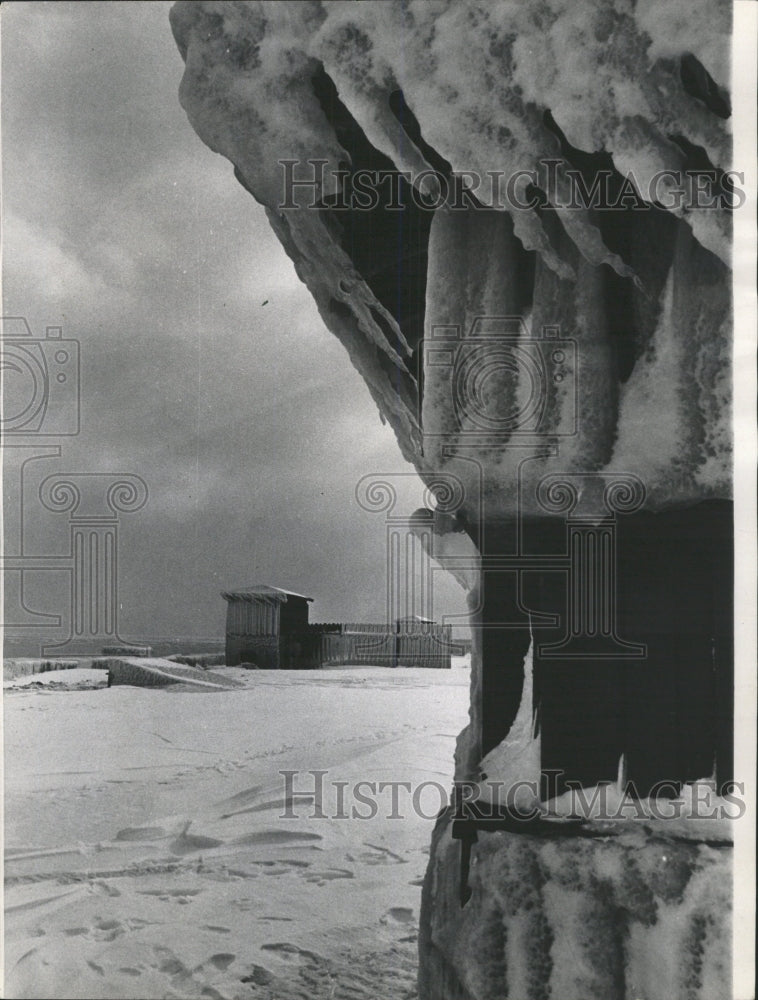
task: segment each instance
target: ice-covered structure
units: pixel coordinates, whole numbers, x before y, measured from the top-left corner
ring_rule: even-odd
[[[730,3],[589,0],[394,0],[365,3],[190,2],[172,7],[172,28],[186,65],[180,99],[201,139],[232,162],[238,180],[259,202],[331,331],[341,340],[396,435],[402,453],[440,494],[436,513],[419,512],[419,525],[434,521],[433,555],[466,584],[475,622],[470,724],[458,743],[458,780],[481,778],[483,760],[508,762],[525,692],[533,691],[539,731],[538,781],[554,770],[588,788],[615,776],[619,758],[641,799],[663,779],[680,788],[712,774],[721,783],[731,776],[731,431],[730,214],[741,198],[731,170],[729,75]],[[665,825],[602,828],[567,838],[544,826],[492,831],[445,817],[437,825],[424,895],[420,987],[424,1000],[561,997],[565,1000],[661,1000],[728,997],[730,850],[722,834],[673,837]],[[535,678],[524,687],[524,664],[530,649]],[[534,754],[514,750],[533,769]]]

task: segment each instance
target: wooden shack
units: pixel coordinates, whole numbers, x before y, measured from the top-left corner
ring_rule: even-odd
[[[308,624],[309,604],[313,598],[267,585],[255,585],[221,594],[227,604],[226,641],[226,663],[232,665],[249,662],[266,669],[310,668],[320,666],[319,653],[319,633]]]

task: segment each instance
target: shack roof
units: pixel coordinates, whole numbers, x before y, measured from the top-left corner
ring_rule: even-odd
[[[298,593],[267,585],[257,584],[222,593],[222,597],[226,600],[253,600],[257,598],[266,598],[284,603],[291,597],[312,602],[314,599]]]

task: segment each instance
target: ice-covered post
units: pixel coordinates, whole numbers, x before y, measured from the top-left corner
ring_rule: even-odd
[[[471,674],[471,723],[458,742],[457,775],[468,779],[493,752],[513,776],[536,756],[510,731],[520,712],[531,628],[542,770],[560,769],[584,787],[615,778],[622,753],[643,797],[662,778],[677,785],[712,773],[714,753],[727,777],[731,750],[731,305],[729,276],[733,198],[729,93],[730,3],[692,0],[684,17],[679,4],[396,2],[370,4],[176,3],[171,24],[186,67],[179,97],[200,137],[234,164],[236,177],[260,204],[328,326],[345,346],[408,460],[425,480],[453,473],[463,485],[463,501],[454,515],[420,515],[414,525],[436,559],[466,583],[476,623]],[[446,814],[435,830],[421,913],[419,994],[425,1000],[561,996],[569,1000],[712,999],[728,991],[729,854],[691,840],[660,842],[634,827],[638,841],[563,839],[560,844],[519,831],[481,836],[471,870],[471,899],[460,910],[458,849]],[[587,522],[581,504],[567,517],[540,504],[537,485],[547,477],[619,476],[644,483],[644,501],[609,525],[602,504]],[[571,643],[606,642],[605,658],[548,656],[568,606]],[[592,608],[610,631],[593,639]],[[372,187],[378,162],[393,174]],[[646,648],[646,657],[629,657],[627,643]],[[428,364],[424,344],[436,339],[434,363]]]

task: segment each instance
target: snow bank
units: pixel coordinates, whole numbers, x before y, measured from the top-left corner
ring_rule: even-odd
[[[143,687],[164,687],[177,684],[211,690],[221,690],[238,685],[236,681],[218,674],[188,666],[184,666],[167,659],[134,657],[136,658],[116,658],[108,660],[109,686],[128,685]]]
[[[79,667],[79,660],[17,658],[17,659],[3,659],[3,672],[4,680],[9,680],[18,677],[43,673],[52,671],[71,670]]]

